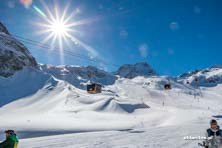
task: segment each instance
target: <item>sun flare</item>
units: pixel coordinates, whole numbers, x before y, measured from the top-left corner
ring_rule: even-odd
[[[34,9],[42,16],[43,20],[39,22],[34,23],[40,27],[38,31],[37,30],[37,34],[44,36],[44,38],[42,41],[43,45],[45,43],[50,43],[51,49],[59,49],[61,58],[63,57],[64,49],[65,48],[70,47],[67,49],[73,50],[76,45],[85,49],[89,55],[94,57],[98,56],[98,54],[94,48],[80,40],[77,36],[82,33],[82,30],[76,29],[77,27],[75,26],[81,26],[92,22],[98,19],[99,18],[92,17],[94,18],[88,18],[79,20],[75,20],[74,17],[80,12],[75,10],[75,9],[71,12],[68,11],[69,5],[68,5],[63,9],[59,7],[57,6],[59,5],[54,5],[54,9],[50,9],[44,1],[41,2],[43,6],[46,11],[46,13],[42,12],[45,10],[41,10],[39,7]]]
[[[64,22],[57,20],[59,21],[52,22],[52,24],[50,24],[49,29],[55,36],[63,36],[67,34],[69,29]]]

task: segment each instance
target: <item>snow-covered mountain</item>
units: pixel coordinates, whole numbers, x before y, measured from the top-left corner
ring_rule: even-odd
[[[1,23],[0,24],[0,75],[6,77],[7,77],[14,74],[16,71],[20,70],[25,66],[36,67],[37,65],[37,63],[35,59],[24,45],[20,42],[11,36],[5,26]]]
[[[76,87],[81,89],[85,89],[87,83],[92,82],[100,83],[104,85],[113,85],[118,78],[119,77],[130,78],[130,79],[134,78],[138,76],[143,76],[147,77],[148,76],[152,76],[156,75],[156,72],[146,63],[137,63],[133,65],[131,65],[127,64],[120,67],[117,72],[112,73],[108,72],[105,71],[92,66],[82,67],[84,66],[75,66],[65,65],[55,66],[47,64],[43,65],[39,63],[39,69],[43,71],[53,75],[54,76],[58,79],[67,81],[68,82]]]
[[[46,64],[47,65],[39,65],[39,69],[50,74],[51,74],[57,78],[57,79],[64,80],[68,82],[76,87],[81,89],[85,89],[87,83],[92,82],[100,83],[104,85],[111,85],[115,83],[115,81],[117,78],[116,76],[110,73],[104,71],[92,66],[83,67],[77,66],[62,65],[60,66],[54,66]]]
[[[184,84],[189,84],[196,87],[202,86],[200,87],[210,87],[217,86],[217,85],[222,83],[222,66],[218,65],[217,65],[201,70],[197,70],[185,73],[177,77],[178,81]]]
[[[113,74],[118,75],[122,77],[131,79],[136,77],[137,76],[153,76],[157,75],[157,74],[153,68],[148,64],[144,62],[140,62],[142,63],[131,64],[127,64],[122,66]]]

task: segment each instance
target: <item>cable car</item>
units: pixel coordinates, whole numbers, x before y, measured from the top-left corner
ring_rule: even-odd
[[[165,90],[169,90],[172,89],[170,79],[168,78],[167,77],[168,83],[165,83],[164,88]]]
[[[101,93],[102,91],[102,85],[97,83],[95,83],[87,85],[87,92],[92,94]]]
[[[169,84],[165,84],[164,87],[165,90],[168,90],[172,89],[171,85]]]

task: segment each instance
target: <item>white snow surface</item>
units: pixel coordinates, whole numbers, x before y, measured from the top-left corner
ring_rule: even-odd
[[[24,148],[59,148],[63,147],[72,148],[94,148],[99,147],[108,148],[115,147],[134,148],[138,147],[161,148],[196,148],[198,143],[202,140],[184,140],[184,136],[203,136],[206,128],[208,128],[210,119],[215,118],[211,116],[222,115],[222,92],[221,94],[222,84],[211,87],[197,88],[171,80],[172,90],[164,90],[163,85],[169,81],[167,77],[155,76],[145,77],[139,76],[132,79],[118,78],[115,83],[104,87],[102,94],[89,94],[84,90],[80,89],[65,81],[60,80],[45,72],[30,68],[25,68],[21,71],[17,71],[15,75],[7,78],[0,77],[0,130],[11,129],[16,130],[20,139],[19,147]],[[4,140],[3,133],[0,136],[0,140]],[[218,121],[221,126],[221,120],[219,117]]]

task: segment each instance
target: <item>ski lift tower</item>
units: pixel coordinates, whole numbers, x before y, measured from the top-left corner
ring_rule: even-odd
[[[194,93],[196,99],[196,92],[197,94],[196,90],[200,90],[199,87],[199,80],[197,76],[194,77],[195,85],[195,95]],[[198,99],[198,103],[199,101],[199,97],[197,97]]]

